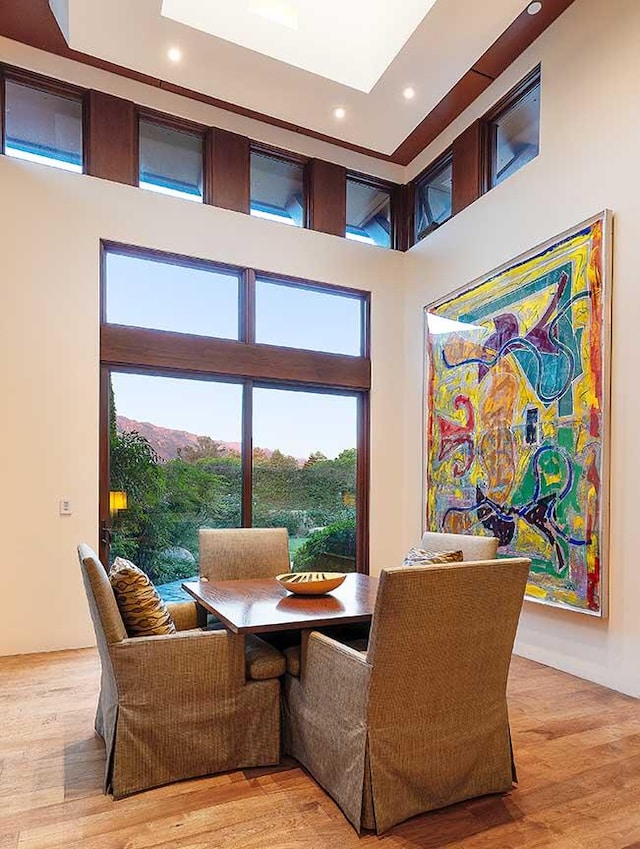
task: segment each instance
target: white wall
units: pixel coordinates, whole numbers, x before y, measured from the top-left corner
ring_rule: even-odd
[[[402,358],[401,254],[177,199],[48,167],[0,157],[1,216],[0,275],[0,397],[2,404],[0,443],[0,536],[2,540],[0,655],[92,645],[93,641],[75,548],[80,540],[96,545],[98,476],[99,240],[103,238],[371,290],[373,347],[371,551],[373,571],[400,558],[402,507],[400,499],[402,470],[387,447],[397,443],[402,405],[398,366]],[[73,499],[73,516],[58,516],[58,501],[63,495]]]
[[[640,395],[635,388],[637,364],[640,360],[640,303],[637,241],[640,233],[640,162],[638,142],[640,133],[640,4],[635,0],[577,0],[565,14],[408,169],[412,177],[538,63],[542,62],[541,151],[537,159],[432,234],[412,250],[407,259],[405,437],[405,546],[417,538],[421,528],[422,469],[416,460],[422,453],[421,417],[423,361],[422,306],[609,206],[616,213],[614,242],[610,588],[610,618],[601,622],[582,615],[526,603],[516,647],[521,654],[634,695],[640,696],[640,591],[638,498]]]

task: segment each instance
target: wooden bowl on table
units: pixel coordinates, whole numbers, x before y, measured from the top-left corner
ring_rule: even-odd
[[[287,573],[276,576],[276,580],[286,589],[291,592],[300,595],[321,595],[332,591],[342,584],[346,578],[346,574],[342,573],[320,572],[300,572],[296,573]]]

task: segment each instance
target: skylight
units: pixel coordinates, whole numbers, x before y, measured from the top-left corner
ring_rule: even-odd
[[[177,22],[345,85],[369,93],[437,0],[404,0],[400,3],[391,3],[386,0],[323,0],[322,4],[314,0],[247,0],[237,3],[213,3],[208,0],[162,0],[162,15]]]

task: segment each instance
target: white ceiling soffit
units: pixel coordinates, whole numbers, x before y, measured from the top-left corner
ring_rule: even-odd
[[[50,5],[71,48],[169,82],[358,145],[390,154],[439,102],[526,6],[523,0],[344,0],[234,0],[61,0],[50,0]],[[161,14],[167,13],[196,22],[199,28],[181,23]],[[181,60],[173,64],[167,56],[171,47],[180,50]],[[336,106],[346,110],[342,121],[333,117]],[[402,94],[410,86],[416,95],[408,101]],[[349,86],[335,79],[351,79]],[[203,30],[216,28],[217,36]]]

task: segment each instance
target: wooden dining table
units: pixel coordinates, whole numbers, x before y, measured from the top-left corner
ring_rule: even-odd
[[[214,581],[201,580],[182,583],[183,589],[192,596],[200,607],[217,617],[230,632],[238,634],[262,633],[292,630],[307,630],[321,627],[370,622],[373,614],[378,586],[378,579],[364,574],[352,573],[347,575],[343,584],[328,594],[317,596],[294,595],[287,590],[274,578],[242,580]]]

